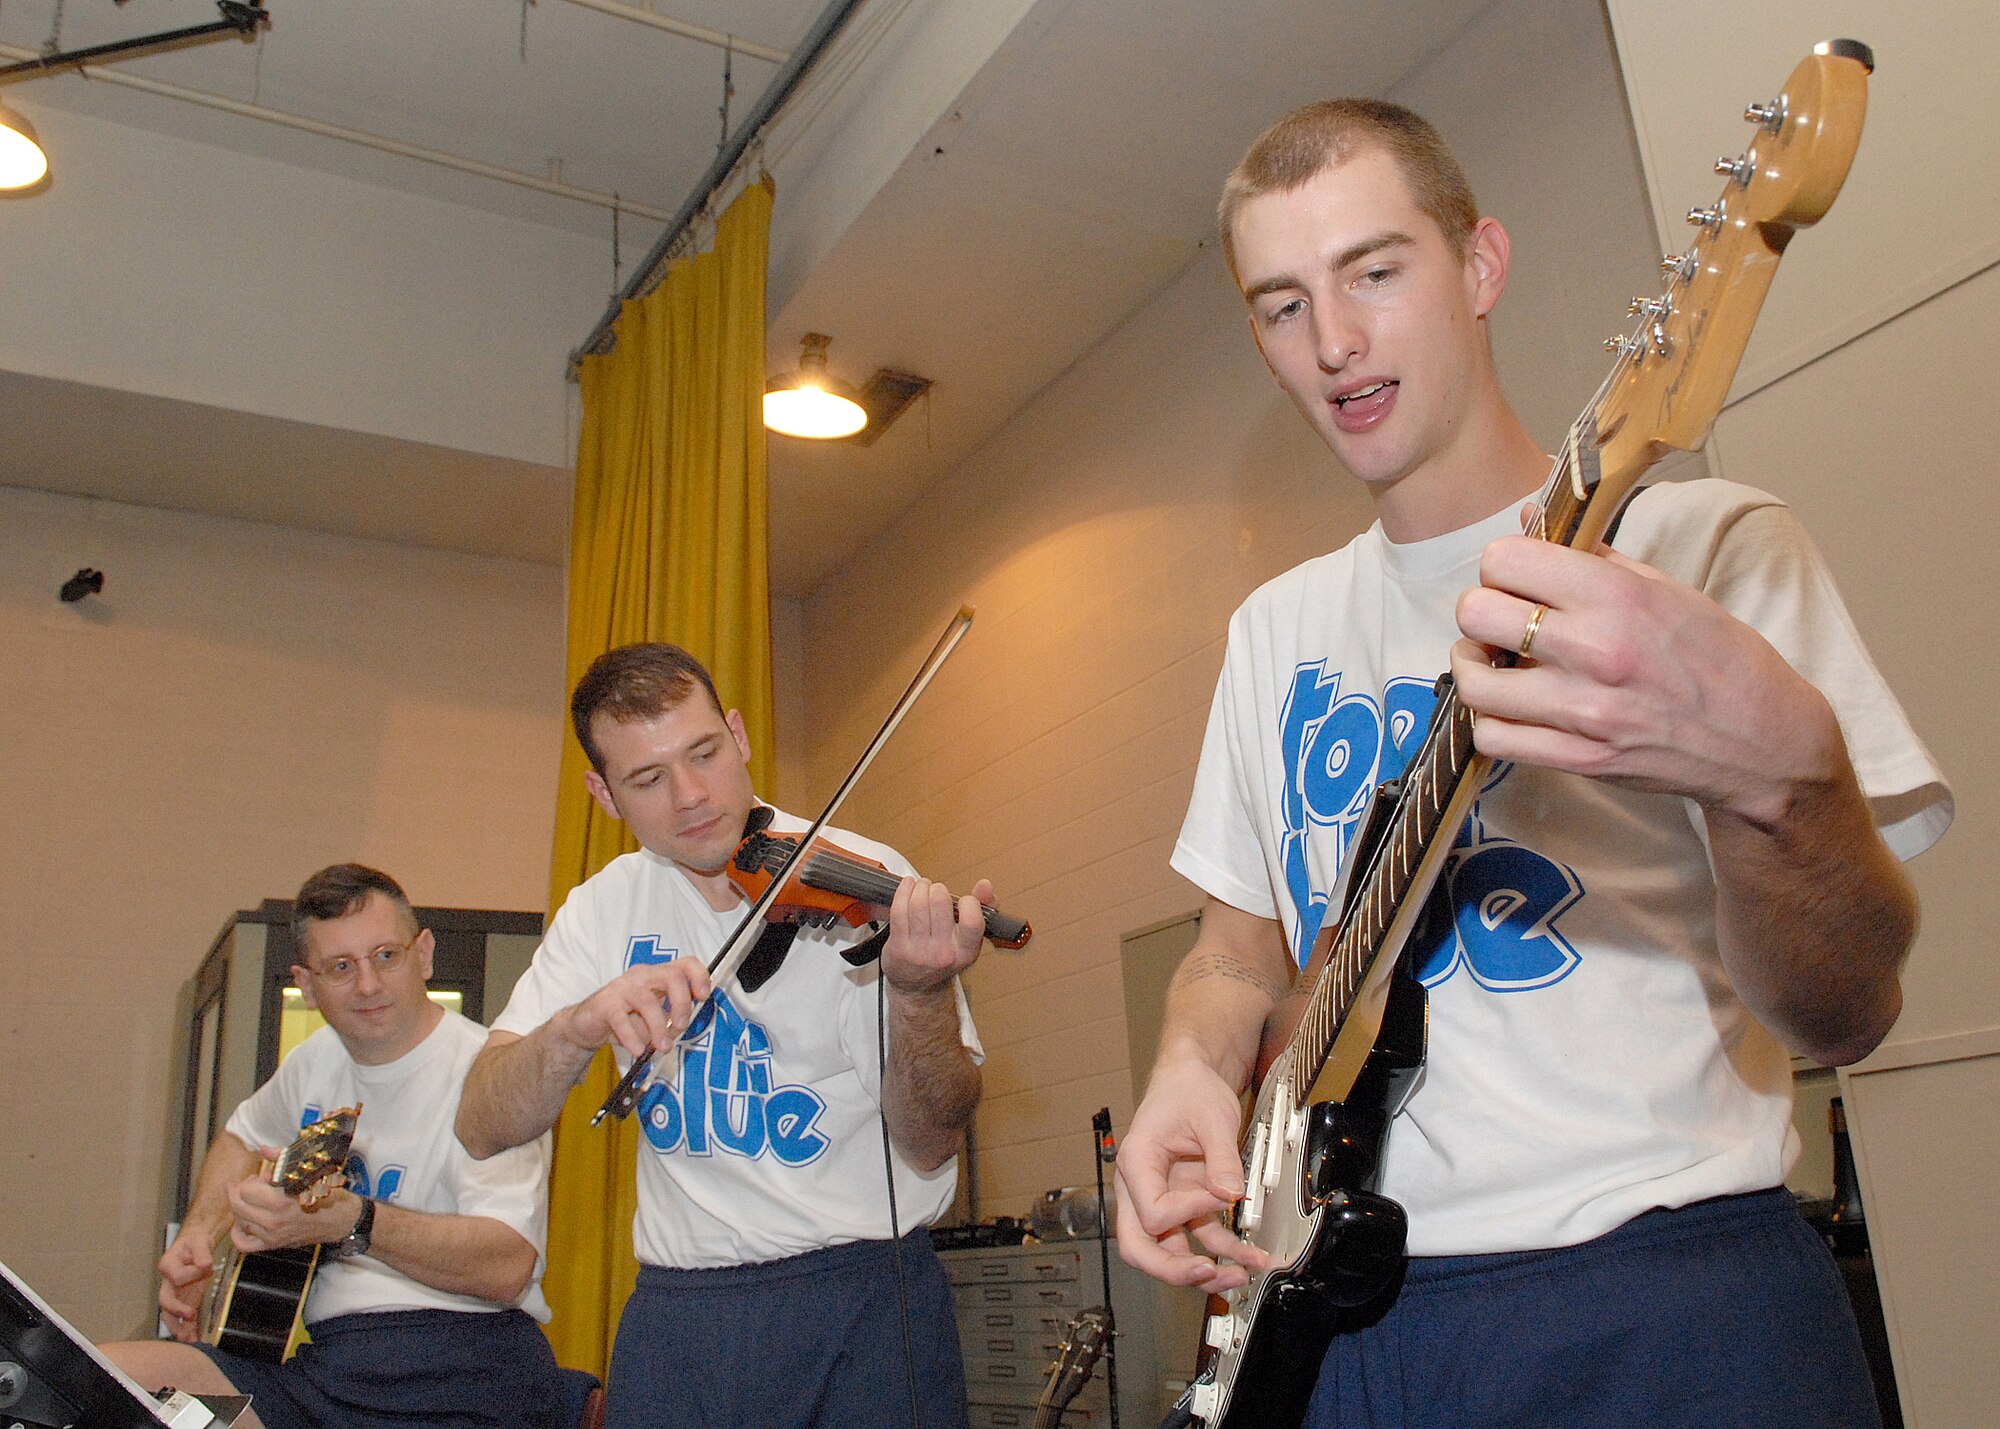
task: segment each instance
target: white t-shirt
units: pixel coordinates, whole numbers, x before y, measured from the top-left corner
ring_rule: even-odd
[[[374,1066],[356,1064],[330,1026],[315,1031],[282,1063],[274,1076],[234,1111],[225,1129],[250,1148],[286,1146],[304,1126],[347,1105],[362,1105],[347,1171],[348,1190],[417,1213],[488,1217],[509,1226],[527,1239],[537,1253],[533,1278],[517,1301],[504,1304],[426,1286],[369,1255],[335,1259],[323,1255],[307,1299],[307,1325],[341,1314],[421,1309],[486,1312],[519,1307],[546,1324],[551,1314],[539,1288],[544,1268],[549,1135],[478,1162],[457,1141],[454,1124],[465,1074],[487,1039],[484,1027],[448,1009],[424,1041],[396,1061]]]
[[[1409,1209],[1411,1254],[1442,1255],[1555,1247],[1590,1240],[1648,1209],[1779,1184],[1796,1155],[1788,1053],[1737,1000],[1717,953],[1713,883],[1701,814],[1693,804],[1524,765],[1493,769],[1444,871],[1455,923],[1415,960],[1430,997],[1429,1057],[1421,1083],[1391,1130],[1381,1189]],[[1222,902],[1280,922],[1297,956],[1340,906],[1349,852],[1376,782],[1398,772],[1421,742],[1456,632],[1454,608],[1488,542],[1520,530],[1513,506],[1480,523],[1430,540],[1396,546],[1375,526],[1340,551],[1304,564],[1262,587],[1236,612],[1175,868]],[[1867,656],[1825,569],[1791,513],[1773,497],[1728,482],[1655,485],[1631,503],[1617,548],[1701,590],[1759,631],[1832,702],[1883,836],[1901,858],[1914,857],[1949,826],[1953,805],[1941,775]]]
[[[754,993],[726,985],[677,1051],[659,1058],[641,1106],[635,1250],[644,1264],[701,1268],[773,1261],[835,1244],[890,1236],[888,1194],[881,1140],[877,1013],[879,962],[853,968],[838,953],[867,935],[843,924],[834,930],[801,929],[780,971]],[[638,963],[715,955],[738,924],[744,906],[718,914],[672,861],[645,850],[619,857],[570,893],[494,1029],[526,1035]],[[952,1203],[957,1161],[922,1173],[896,1154],[896,1214],[902,1232],[933,1220]],[[827,829],[824,838],[851,853],[879,860],[899,876],[911,869],[892,849],[844,832]],[[983,1056],[961,990],[957,989],[961,1039],[976,1057]],[[779,812],[774,832],[802,833],[807,823]]]

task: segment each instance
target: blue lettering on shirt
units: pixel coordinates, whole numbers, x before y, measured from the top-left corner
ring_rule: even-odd
[[[656,1153],[705,1157],[720,1153],[754,1160],[768,1154],[787,1166],[804,1166],[818,1159],[830,1143],[815,1127],[827,1104],[807,1086],[779,1084],[769,1037],[763,1026],[744,1017],[726,991],[716,990],[683,1038],[677,1075],[650,1085],[639,1105],[641,1131]],[[636,935],[628,943],[626,967],[672,961],[679,949],[661,947],[656,935]]]
[[[1286,777],[1282,797],[1282,866],[1295,920],[1292,947],[1303,964],[1330,909],[1330,891],[1314,887],[1306,852],[1309,840],[1332,838],[1330,886],[1337,886],[1377,784],[1400,775],[1422,742],[1437,700],[1433,682],[1401,678],[1390,681],[1379,704],[1362,693],[1339,698],[1341,676],[1321,660],[1296,667],[1281,715],[1280,744]],[[1486,833],[1475,801],[1472,815],[1459,832],[1440,877],[1452,916],[1431,946],[1410,949],[1415,973],[1427,987],[1437,987],[1462,968],[1479,986],[1498,993],[1548,987],[1573,972],[1581,957],[1555,925],[1585,891],[1571,870],[1518,843]],[[1483,798],[1505,777],[1510,766],[1496,764],[1480,794]]]

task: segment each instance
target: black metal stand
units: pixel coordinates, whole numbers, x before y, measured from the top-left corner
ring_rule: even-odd
[[[1108,1212],[1104,1183],[1104,1165],[1115,1160],[1115,1142],[1112,1135],[1109,1108],[1104,1107],[1094,1114],[1092,1121],[1095,1144],[1094,1161],[1099,1214],[1098,1233],[1105,1313],[1106,1344],[1105,1357],[1110,1429],[1120,1429],[1117,1371],[1117,1341],[1116,1320],[1111,1291]]]

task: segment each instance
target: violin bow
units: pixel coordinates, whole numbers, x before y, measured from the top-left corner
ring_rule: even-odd
[[[765,918],[799,860],[803,858],[908,712],[967,633],[975,615],[972,606],[960,606],[883,723],[819,815],[806,830],[707,967],[712,984],[711,993],[696,1006],[675,1045],[690,1035],[716,990],[727,979],[733,978],[761,935]],[[627,1072],[593,1116],[589,1125],[596,1126],[609,1116],[623,1121],[636,1107],[650,1074],[655,1051],[636,1058]]]

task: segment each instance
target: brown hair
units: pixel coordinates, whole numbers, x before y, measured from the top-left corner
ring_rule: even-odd
[[[355,863],[342,863],[324,868],[307,879],[295,897],[291,919],[291,933],[302,958],[305,947],[305,929],[308,922],[336,920],[359,910],[371,894],[380,893],[396,905],[414,930],[418,925],[407,896],[399,884],[386,873]]]
[[[600,777],[605,771],[603,759],[590,731],[594,716],[601,711],[620,723],[651,719],[681,704],[699,688],[705,691],[719,714],[725,713],[711,676],[702,664],[680,647],[662,641],[617,647],[596,658],[577,684],[570,703],[573,726],[580,745]]]
[[[1280,119],[1257,138],[1225,182],[1217,213],[1222,245],[1232,276],[1236,273],[1233,224],[1242,203],[1264,194],[1294,190],[1368,146],[1378,146],[1396,162],[1416,204],[1436,222],[1455,255],[1463,257],[1480,214],[1461,168],[1435,129],[1415,112],[1384,100],[1340,99],[1309,104]]]

